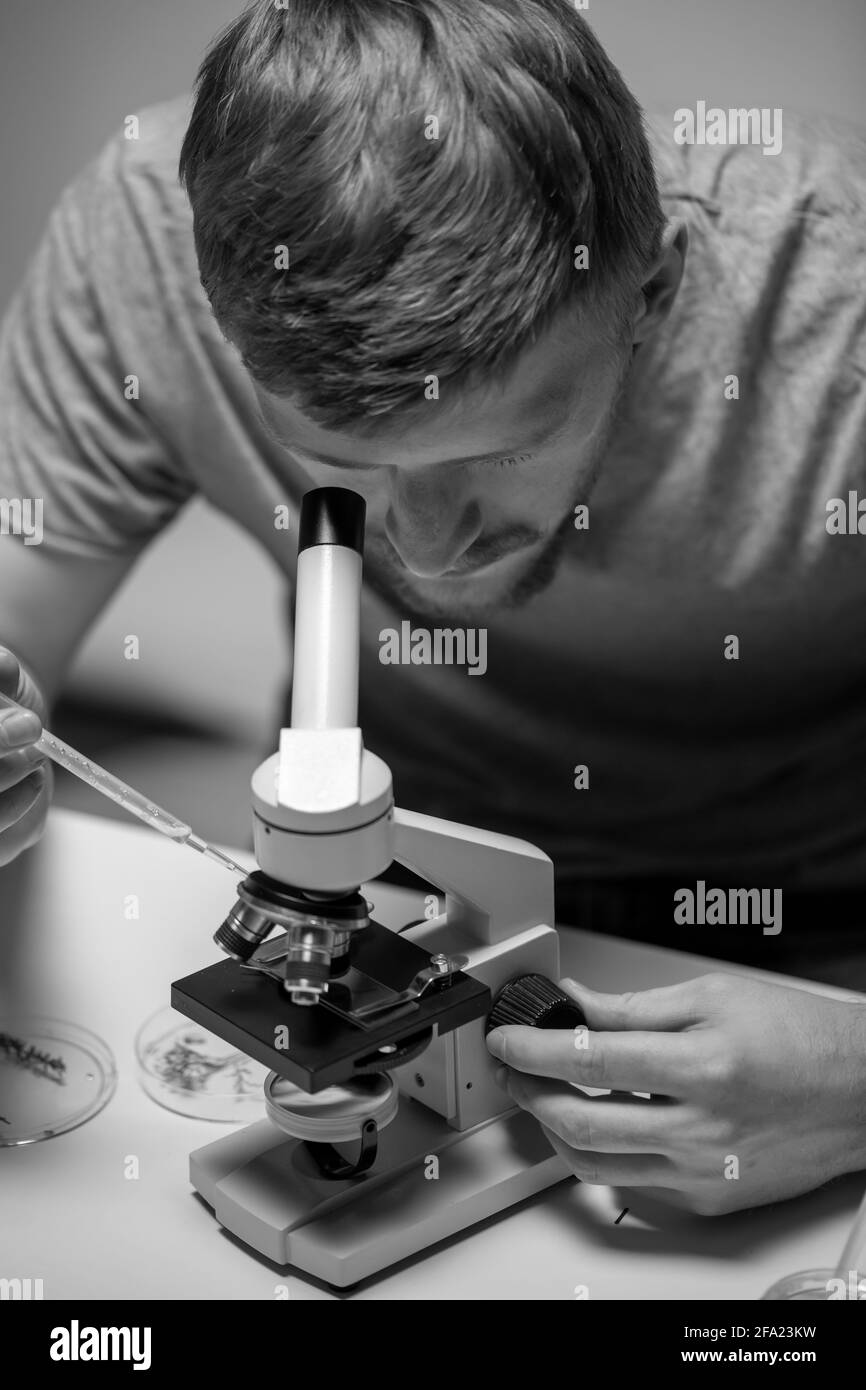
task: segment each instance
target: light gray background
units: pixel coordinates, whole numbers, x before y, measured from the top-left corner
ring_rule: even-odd
[[[154,547],[94,628],[76,664],[67,690],[87,706],[95,691],[108,695],[120,711],[136,708],[185,716],[211,734],[207,740],[143,729],[129,722],[109,731],[103,718],[89,726],[62,714],[61,730],[82,740],[93,753],[189,818],[204,833],[237,843],[247,838],[247,773],[268,748],[287,656],[280,614],[281,581],[270,562],[231,522],[196,502]],[[0,0],[0,311],[13,293],[57,194],[131,112],[188,89],[210,37],[239,12],[238,0],[46,0],[18,6]],[[793,108],[831,113],[866,125],[866,3],[862,0],[591,0],[586,16],[643,105],[672,111],[702,99],[712,105]],[[109,806],[65,778],[58,790],[61,800],[105,813]],[[122,659],[123,636],[139,634],[143,660],[130,664]],[[226,680],[228,663],[250,670],[250,680]]]

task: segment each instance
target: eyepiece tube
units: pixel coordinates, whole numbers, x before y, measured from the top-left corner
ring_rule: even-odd
[[[300,729],[355,728],[358,722],[358,694],[362,555],[366,505],[362,497],[346,488],[319,488],[306,494],[302,502],[297,565],[291,726]]]

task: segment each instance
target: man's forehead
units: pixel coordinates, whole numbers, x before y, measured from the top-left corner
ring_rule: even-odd
[[[371,432],[368,426],[357,429],[330,430],[313,422],[294,399],[273,393],[254,383],[263,418],[271,434],[281,443],[317,460],[360,467],[379,466],[410,451],[416,462],[456,462],[533,451],[577,413],[582,396],[591,395],[600,359],[606,355],[597,338],[590,344],[585,331],[577,331],[573,320],[559,322],[522,353],[506,376],[459,394],[452,406],[445,395],[456,387],[453,379],[441,386],[439,399],[424,400],[424,382],[419,382],[419,409]]]

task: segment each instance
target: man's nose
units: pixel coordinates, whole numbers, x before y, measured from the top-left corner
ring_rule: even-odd
[[[436,578],[449,570],[479,537],[482,527],[481,512],[477,502],[462,498],[455,478],[435,480],[396,474],[392,484],[390,501],[385,520],[386,535],[406,567],[419,578]]]

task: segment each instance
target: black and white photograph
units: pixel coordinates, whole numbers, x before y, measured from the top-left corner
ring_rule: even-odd
[[[166,1374],[195,1316],[202,1374],[245,1365],[253,1324],[227,1337],[227,1303],[576,1302],[578,1335],[596,1329],[632,1372],[729,1362],[852,1373],[863,1325],[792,1302],[866,1301],[866,6],[855,0],[241,0],[1,0],[0,70],[0,1328],[29,1327],[17,1375]],[[287,1310],[264,1324],[261,1369],[282,1367]]]

